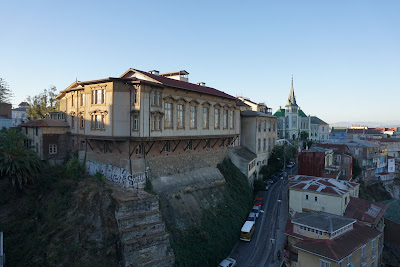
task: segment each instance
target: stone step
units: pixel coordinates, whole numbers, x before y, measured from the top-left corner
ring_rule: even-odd
[[[173,253],[170,253],[170,254],[163,257],[159,259],[156,259],[152,261],[144,263],[143,265],[138,265],[141,267],[167,267],[174,266],[175,262],[175,258]]]
[[[157,198],[156,197],[152,197],[152,198],[141,199],[134,201],[120,202],[117,207],[116,216],[124,216],[140,214],[149,212],[154,211],[159,211],[159,203]]]
[[[118,225],[119,230],[124,230],[128,228],[135,227],[140,225],[158,222],[162,222],[162,217],[159,211],[150,211],[152,212],[142,213],[140,214],[123,216],[119,215],[119,217],[116,213],[116,217]]]
[[[161,244],[160,242],[150,245],[152,246],[141,247],[135,250],[129,250],[129,248],[124,249],[125,266],[173,266],[168,264],[171,262],[171,257],[173,257],[173,252],[168,242],[163,241]]]
[[[126,241],[140,239],[153,236],[154,235],[160,232],[165,233],[165,224],[161,222],[155,222],[157,223],[153,223],[147,224],[131,227],[121,231],[120,232],[121,241]]]
[[[158,232],[151,236],[148,236],[138,239],[123,241],[121,241],[124,253],[128,253],[136,251],[146,247],[153,246],[159,244],[164,244],[170,247],[169,238],[169,234],[165,232]]]

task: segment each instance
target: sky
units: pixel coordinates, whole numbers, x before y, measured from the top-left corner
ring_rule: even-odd
[[[329,123],[345,121],[400,121],[400,63],[400,1],[337,0],[331,1],[180,1],[0,1],[0,75],[8,84],[14,95],[12,102],[14,106],[54,84],[60,92],[77,79],[81,81],[120,76],[131,67],[146,71],[155,69],[164,72],[183,70],[189,71],[189,81],[193,83],[204,82],[209,86],[235,96],[245,96],[256,102],[264,102],[275,111],[286,104],[289,93],[292,74],[297,103],[307,115],[314,115]]]

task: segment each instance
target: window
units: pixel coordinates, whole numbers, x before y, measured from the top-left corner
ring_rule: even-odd
[[[308,197],[308,195],[305,196],[306,200],[310,199]]]
[[[371,254],[371,258],[375,258],[376,256],[376,255],[375,240],[376,239],[372,240],[372,246],[371,250],[372,250]]]
[[[276,129],[276,125],[274,121],[273,123],[273,129],[274,133]]]
[[[362,248],[361,263],[363,267],[366,263],[366,252],[365,254],[366,250],[366,246],[365,244]]]
[[[187,150],[192,150],[192,146],[193,148],[192,144],[192,140],[190,140],[187,145]]]
[[[223,121],[224,125],[224,129],[227,129],[228,127],[228,110],[224,110],[223,113],[224,111],[224,123]]]
[[[271,151],[271,138],[268,138],[268,151]]]
[[[178,104],[177,109],[177,127],[180,128],[184,128],[184,106],[182,104]]]
[[[85,105],[85,94],[83,93],[79,96],[81,96],[80,99],[80,105],[83,106]]]
[[[265,122],[264,120],[264,132],[266,132],[267,124],[266,120]]]
[[[75,127],[75,117],[73,116],[71,116],[71,128],[74,129]]]
[[[137,115],[133,115],[133,130],[136,131],[139,129],[139,116]]]
[[[258,132],[261,132],[261,121],[259,121],[258,124]]]
[[[265,153],[266,149],[266,140],[264,137],[263,142],[263,150]]]
[[[347,205],[347,197],[345,197],[345,205]]]
[[[215,129],[219,129],[220,127],[220,110],[216,108],[215,109],[214,115],[215,113],[214,127]]]
[[[162,118],[163,117],[159,116],[154,115],[153,117],[152,126],[152,130],[157,131],[157,130],[161,130],[161,122]]]
[[[135,154],[138,155],[142,155],[143,153],[143,145],[142,144],[138,144],[138,145],[135,150]]]
[[[49,154],[57,154],[57,145],[55,144],[50,144],[49,147]]]
[[[209,127],[209,108],[207,107],[203,107],[203,128],[208,129]]]
[[[315,201],[317,201],[317,196],[315,196]]]
[[[164,120],[165,124],[165,128],[172,128],[172,103],[165,103],[165,116]]]
[[[134,89],[134,104],[137,104],[138,102],[138,89]]]
[[[74,96],[72,93],[71,98],[71,106],[74,107]]]
[[[230,128],[233,129],[234,127],[234,111],[230,111]]]
[[[92,93],[92,104],[104,104],[105,102],[105,91],[104,89],[101,89],[97,90],[93,90]]]
[[[80,119],[80,128],[84,128],[85,124],[85,121],[83,116],[81,116]]]
[[[154,91],[152,93],[152,105],[157,105],[157,93],[158,92]]]
[[[269,129],[267,130],[271,131],[271,121],[269,121]]]
[[[164,145],[164,152],[168,153],[169,151],[170,153],[170,141],[166,141],[166,143]]]
[[[152,94],[152,105],[156,106],[160,106],[162,105],[161,96],[161,92],[153,91]]]
[[[375,266],[373,261],[372,263],[371,261],[371,267],[374,267]]]
[[[196,118],[197,117],[196,106],[190,106],[190,128],[195,128],[197,127],[197,123]]]
[[[91,125],[92,129],[96,129],[96,130],[100,129],[104,129],[104,115],[92,115],[91,118]]]
[[[37,127],[35,127],[35,135],[38,136],[39,128]]]
[[[261,149],[261,139],[258,139],[258,151],[262,150]]]
[[[352,254],[350,254],[347,259],[347,265],[348,267],[352,266],[351,260]]]

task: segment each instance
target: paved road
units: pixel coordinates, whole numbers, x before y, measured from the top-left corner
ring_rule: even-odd
[[[260,217],[257,219],[255,232],[250,242],[238,241],[231,252],[230,257],[236,259],[239,267],[268,266],[280,266],[281,262],[277,260],[276,254],[278,250],[282,251],[286,238],[284,234],[284,230],[288,216],[288,195],[287,181],[279,179],[276,183],[272,184],[267,191],[260,192],[258,195],[264,197],[264,206],[262,207],[263,213],[260,213]],[[298,169],[294,168],[288,174],[296,173]],[[271,243],[271,239],[275,240],[274,244]]]

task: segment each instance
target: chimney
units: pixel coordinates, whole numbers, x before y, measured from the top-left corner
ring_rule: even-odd
[[[198,83],[197,84],[197,85],[204,86],[207,84],[204,82],[200,82]]]
[[[151,70],[148,72],[154,75],[158,75],[157,76],[159,75],[159,71],[157,70]]]

